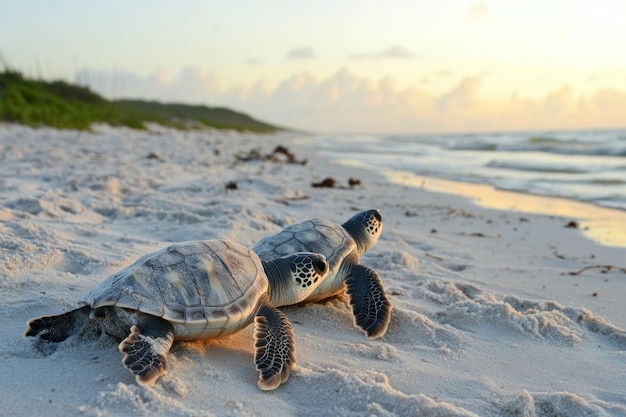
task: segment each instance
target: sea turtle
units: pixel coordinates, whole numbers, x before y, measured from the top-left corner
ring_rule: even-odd
[[[353,312],[355,326],[362,329],[369,339],[375,339],[385,334],[390,319],[392,307],[378,273],[374,270],[359,263],[362,254],[375,245],[383,229],[382,216],[378,208],[357,213],[342,225],[340,225],[323,218],[315,218],[291,225],[276,234],[263,238],[252,248],[263,260],[272,260],[290,253],[308,251],[325,254],[329,262],[330,272],[321,284],[304,301],[313,302],[328,298],[340,293],[345,289]]]
[[[328,264],[324,255],[313,253],[297,253],[270,261],[262,261],[253,251],[237,243],[220,240],[207,240],[178,243],[140,258],[133,264],[110,277],[87,293],[80,301],[82,307],[59,315],[36,318],[29,321],[25,336],[37,336],[46,342],[59,342],[93,324],[107,333],[122,340],[118,349],[124,354],[123,363],[135,376],[139,385],[152,385],[167,368],[167,355],[174,340],[209,339],[231,334],[255,322],[255,364],[260,374],[258,384],[262,390],[274,389],[287,380],[291,370],[295,365],[295,350],[293,329],[286,316],[274,307],[301,302],[319,285],[329,272]]]

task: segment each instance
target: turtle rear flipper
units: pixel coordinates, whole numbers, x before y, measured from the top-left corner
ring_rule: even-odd
[[[24,335],[26,337],[33,336],[38,336],[42,340],[55,343],[63,341],[77,331],[78,327],[83,325],[88,318],[91,308],[87,305],[75,310],[70,311],[63,314],[52,316],[46,316],[33,319],[28,322],[28,328]]]
[[[362,265],[353,265],[348,276],[345,280],[346,292],[349,298],[349,303],[353,311],[355,326],[362,329],[366,334],[369,339],[375,339],[384,335],[390,322],[392,305],[388,298],[378,273],[374,270]]]
[[[263,304],[255,318],[255,358],[256,368],[259,372],[258,387],[263,390],[271,390],[275,389],[287,380],[296,363],[295,356],[295,340],[293,329],[286,316],[277,309]]]
[[[174,329],[171,323],[161,318],[153,316],[145,315],[140,320],[138,326],[133,325],[131,328],[131,334],[119,344],[119,351],[124,354],[123,362],[124,366],[136,376],[137,383],[144,386],[151,386],[167,369],[167,355],[174,341]]]

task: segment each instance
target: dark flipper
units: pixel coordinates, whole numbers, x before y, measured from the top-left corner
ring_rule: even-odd
[[[262,305],[255,319],[255,357],[256,369],[260,372],[258,385],[261,390],[274,390],[288,379],[291,371],[295,366],[295,339],[293,329],[286,316],[278,310],[267,305]]]
[[[361,328],[366,334],[369,339],[375,339],[384,335],[387,329],[391,316],[392,305],[388,298],[378,273],[372,269],[362,265],[354,265],[345,281],[346,289],[353,312],[355,326]]]
[[[123,362],[124,366],[136,376],[137,383],[144,386],[152,385],[167,369],[167,355],[174,341],[174,330],[172,325],[167,321],[159,317],[144,315],[137,326],[132,326],[130,335],[120,343],[119,349],[124,355]]]
[[[52,316],[46,316],[33,319],[28,322],[28,327],[25,333],[24,337],[33,336],[38,336],[43,340],[50,342],[60,342],[66,339],[75,332],[88,320],[90,309],[89,305],[63,314]]]

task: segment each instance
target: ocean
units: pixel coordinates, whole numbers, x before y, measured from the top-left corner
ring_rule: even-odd
[[[498,189],[577,200],[605,207],[626,210],[626,130],[598,130],[594,131],[571,131],[422,135],[318,135],[305,141],[314,144],[323,154],[339,162],[387,172],[406,172],[425,177],[431,177],[464,182],[489,184]]]

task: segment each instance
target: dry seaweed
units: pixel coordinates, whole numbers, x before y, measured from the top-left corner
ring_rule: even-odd
[[[361,179],[349,178],[348,183],[348,187],[344,186],[338,184],[337,180],[331,177],[328,177],[318,182],[311,182],[311,186],[315,188],[329,188],[348,189],[348,188],[352,189],[357,186],[361,186]]]
[[[275,163],[284,163],[304,165],[308,162],[307,159],[299,159],[286,147],[282,145],[278,145],[270,154],[264,153],[259,148],[253,148],[247,152],[241,153],[235,155],[235,163],[241,162],[262,161],[267,161]]]

